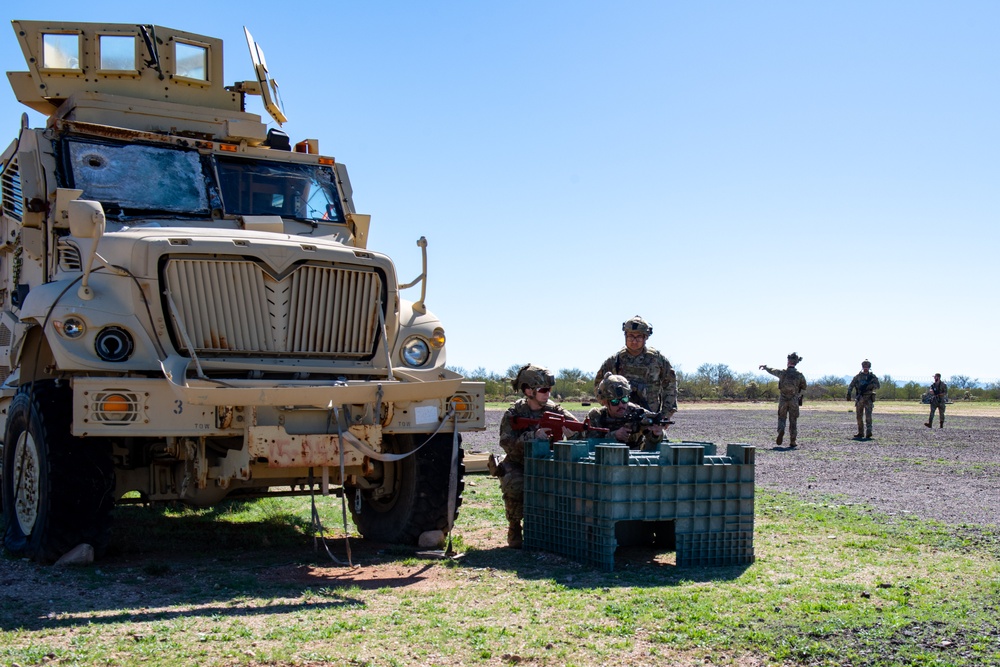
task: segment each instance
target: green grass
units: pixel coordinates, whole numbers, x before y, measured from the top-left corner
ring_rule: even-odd
[[[1000,535],[974,527],[954,528],[916,520],[892,518],[831,498],[811,503],[757,488],[755,564],[743,567],[677,569],[668,556],[630,552],[613,573],[603,573],[548,554],[514,551],[501,547],[504,517],[495,479],[470,477],[455,534],[460,560],[427,560],[406,549],[375,549],[352,540],[364,577],[336,567],[313,547],[309,499],[289,498],[234,502],[210,509],[119,507],[113,553],[95,567],[72,571],[0,560],[0,582],[27,575],[45,592],[17,600],[0,589],[0,664],[153,665],[289,665],[322,662],[350,665],[471,664],[602,665],[611,663],[728,664],[750,657],[766,665],[843,665],[878,667],[894,665],[999,665],[1000,656]],[[318,499],[326,528],[341,534],[339,498]]]

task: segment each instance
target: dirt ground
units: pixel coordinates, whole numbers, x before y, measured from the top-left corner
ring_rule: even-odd
[[[726,443],[748,443],[757,446],[756,483],[767,488],[795,493],[807,498],[837,497],[842,501],[866,504],[890,515],[910,515],[954,525],[1000,526],[1000,409],[979,408],[973,404],[949,406],[944,428],[927,429],[925,405],[876,403],[873,440],[855,441],[856,425],[853,401],[805,406],[799,418],[798,449],[773,444],[777,426],[776,405],[760,403],[717,406],[702,404],[681,407],[666,435],[672,441],[712,442],[724,453]],[[497,436],[502,410],[487,410],[487,431],[463,435],[465,451],[499,451]]]

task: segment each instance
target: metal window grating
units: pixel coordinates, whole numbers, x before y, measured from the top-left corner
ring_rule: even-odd
[[[111,389],[100,392],[95,392],[89,405],[89,419],[96,423],[111,425],[125,425],[137,422],[141,413],[146,409],[139,395],[133,392]],[[116,405],[124,405],[125,409],[121,411],[104,411],[102,408],[109,399],[113,400]]]
[[[19,221],[23,219],[23,200],[19,172],[18,161],[16,157],[10,161],[0,177],[0,201],[3,213]]]

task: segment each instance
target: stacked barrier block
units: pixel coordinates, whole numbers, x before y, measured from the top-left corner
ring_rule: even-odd
[[[524,548],[553,552],[612,572],[614,565],[614,554],[620,540],[616,535],[636,534],[636,528],[651,528],[658,544],[675,546],[677,566],[732,565],[753,563],[754,497],[754,446],[746,444],[728,444],[726,455],[717,455],[714,443],[661,443],[657,452],[631,451],[627,446],[598,440],[559,441],[552,446],[546,441],[535,441],[525,454]]]

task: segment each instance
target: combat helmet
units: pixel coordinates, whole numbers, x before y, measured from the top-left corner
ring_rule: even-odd
[[[648,337],[653,334],[653,327],[640,316],[638,315],[624,322],[622,326],[622,330],[627,333],[632,332],[642,333]]]
[[[521,368],[512,382],[513,389],[517,392],[521,391],[523,388],[534,389],[545,387],[551,387],[555,385],[555,381],[554,377],[548,369],[538,366],[529,363]]]
[[[597,398],[607,400],[628,398],[631,393],[631,387],[628,379],[620,375],[614,375],[607,371],[596,389]]]
[[[795,353],[797,352],[793,352],[787,356],[788,361],[793,365],[795,365],[804,359]]]
[[[870,368],[872,364],[871,363],[868,359],[865,359],[861,364],[863,368]]]

